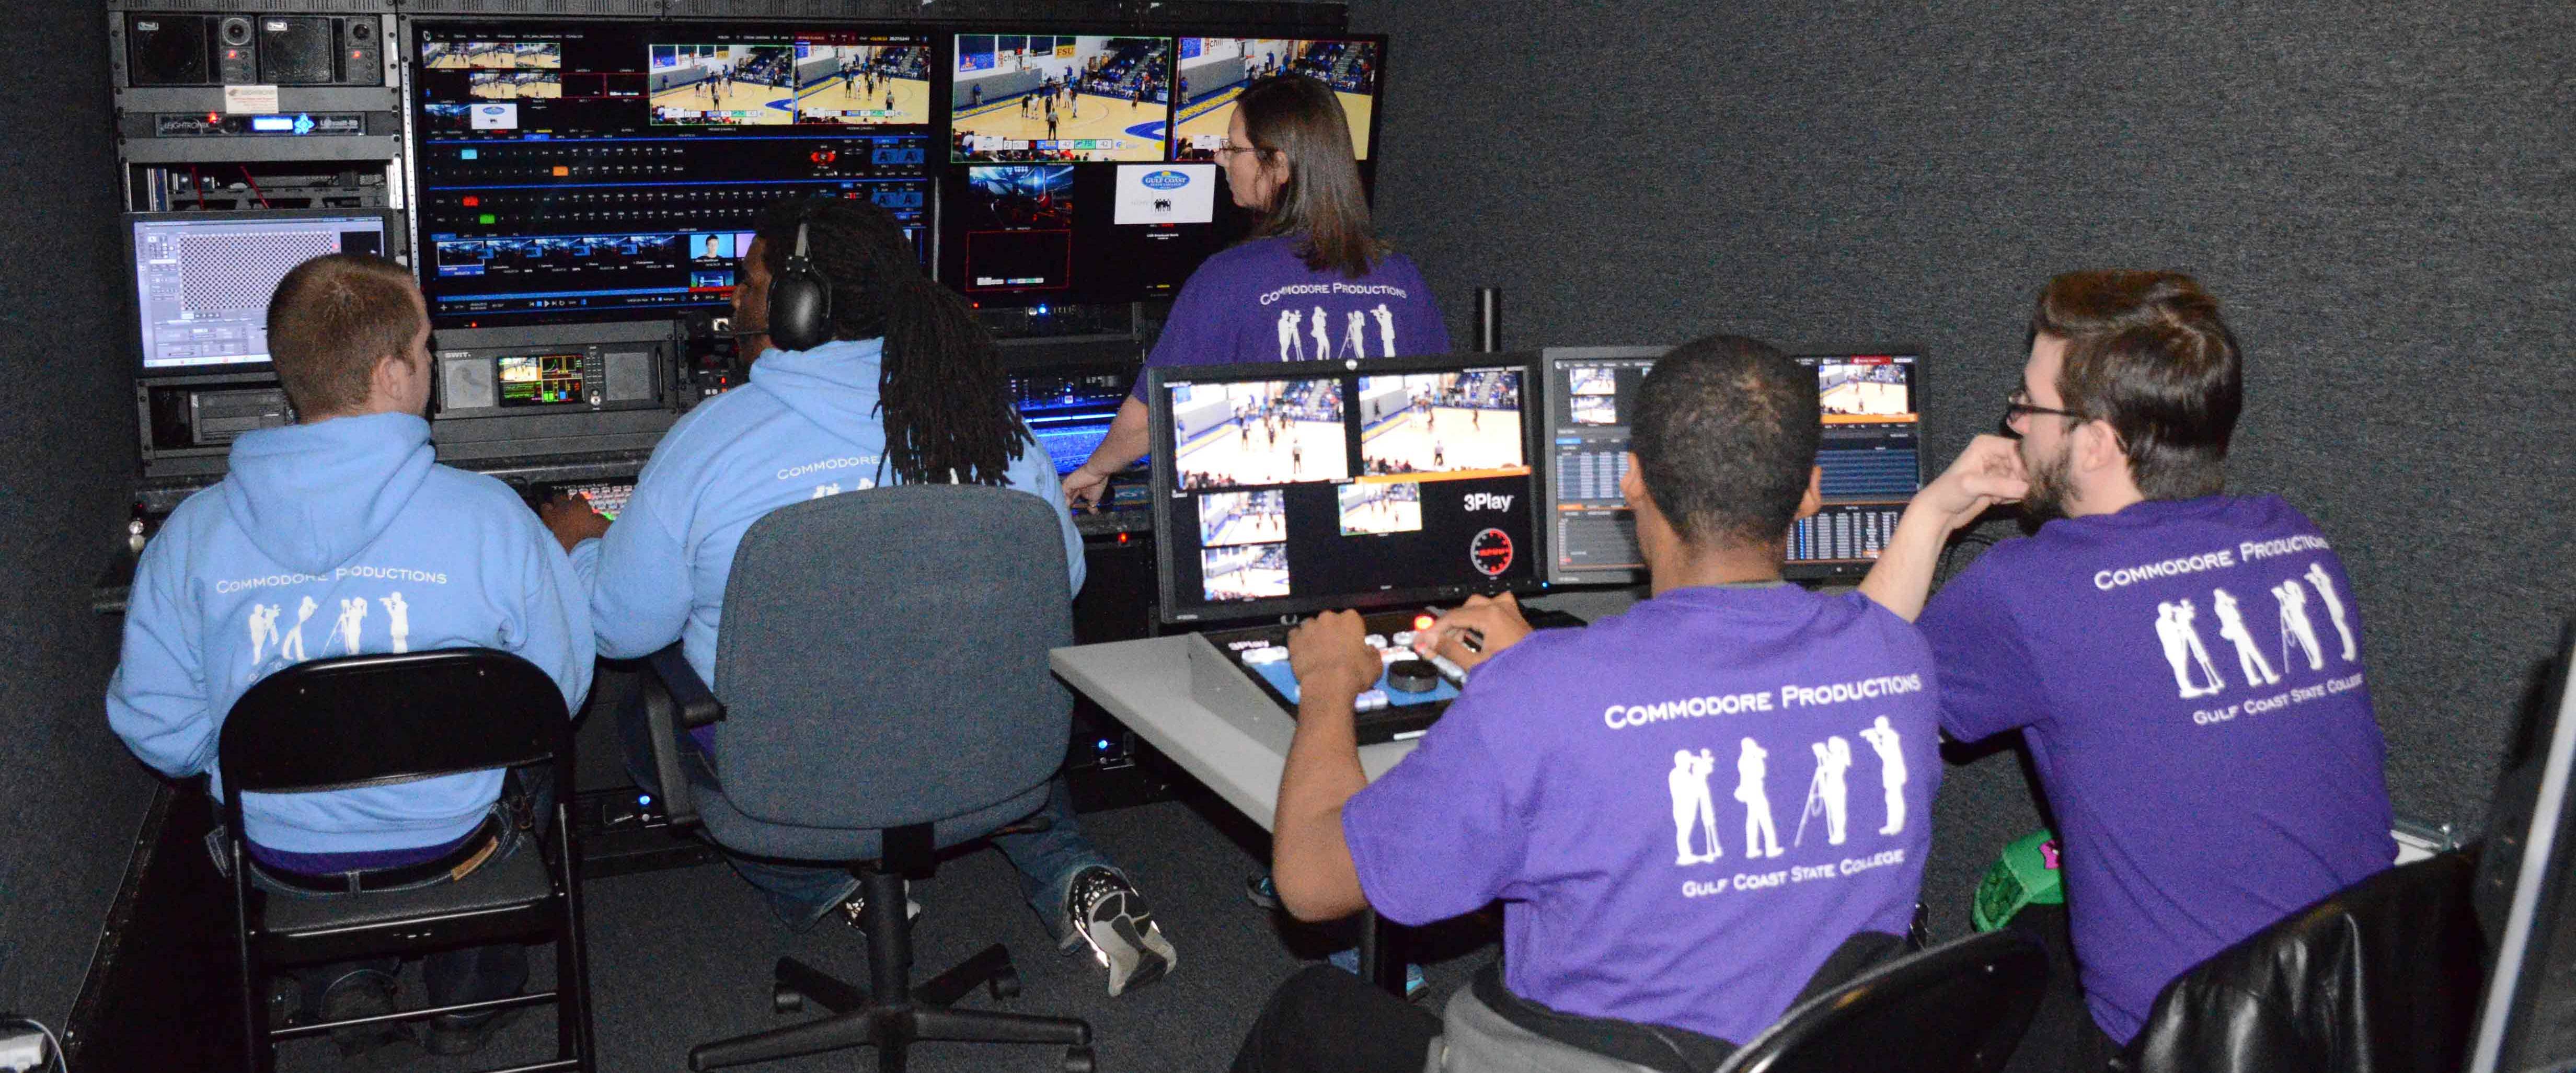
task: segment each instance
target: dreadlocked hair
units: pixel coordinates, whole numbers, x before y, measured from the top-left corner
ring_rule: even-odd
[[[762,264],[773,279],[782,274],[795,245],[798,224],[807,227],[807,256],[831,287],[832,338],[839,340],[883,339],[878,412],[883,421],[888,465],[906,483],[1005,484],[1009,463],[1022,457],[1031,437],[1011,404],[995,341],[959,296],[931,282],[921,270],[913,247],[890,214],[872,203],[849,199],[816,198],[781,201],[766,209],[755,231],[763,247]]]

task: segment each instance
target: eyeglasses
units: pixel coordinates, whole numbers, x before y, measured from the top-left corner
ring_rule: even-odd
[[[2087,419],[2087,415],[2079,411],[2038,406],[2030,403],[2028,391],[2023,388],[2016,388],[2008,394],[2005,409],[1998,428],[2000,434],[2012,439],[2022,439],[2022,433],[2013,427],[2016,420],[2031,415],[2046,415],[2081,421]]]
[[[1255,146],[1238,146],[1228,142],[1221,145],[1213,151],[1220,160],[1228,159],[1232,154],[1249,153],[1260,153],[1268,151],[1263,147]]]

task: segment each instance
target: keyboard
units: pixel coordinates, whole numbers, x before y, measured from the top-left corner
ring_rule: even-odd
[[[588,501],[591,508],[612,521],[618,516],[634,489],[634,484],[621,481],[563,486],[561,490],[564,494],[577,495]]]

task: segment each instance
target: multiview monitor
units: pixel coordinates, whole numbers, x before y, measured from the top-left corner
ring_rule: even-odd
[[[1148,371],[1161,615],[1173,622],[1239,619],[1349,607],[1381,607],[1535,588],[1540,577],[1535,472],[1535,362],[1530,354],[1475,354],[1432,358],[1157,368]]]
[[[1823,510],[1792,526],[1783,573],[1797,579],[1849,578],[1867,572],[1923,478],[1919,446],[1919,355],[1900,351],[1880,354],[1805,355],[1794,358],[1818,377]],[[1633,513],[1619,487],[1629,465],[1629,430],[1639,388],[1656,359],[1670,348],[1654,347],[1551,348],[1542,355],[1547,381],[1545,480],[1551,555],[1545,576],[1553,584],[1630,584],[1645,580]]]

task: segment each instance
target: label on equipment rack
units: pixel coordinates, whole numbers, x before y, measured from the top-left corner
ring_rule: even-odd
[[[223,87],[224,111],[228,114],[261,113],[275,113],[280,111],[278,85],[228,85]]]

